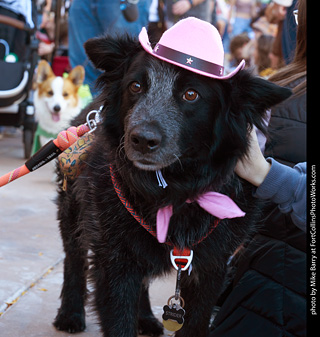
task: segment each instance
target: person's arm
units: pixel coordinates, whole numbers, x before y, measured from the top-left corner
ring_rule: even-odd
[[[234,10],[236,0],[230,0],[229,4],[230,4],[227,20],[227,25],[228,33],[230,34],[232,32],[232,28],[231,21]]]
[[[45,27],[47,22],[49,21],[50,15],[51,10],[52,0],[46,0],[46,4],[44,8],[43,9],[43,13],[42,11],[43,16],[42,17],[42,21],[40,27],[41,28]]]
[[[292,168],[278,162],[271,158],[266,158],[271,164],[271,168],[265,179],[262,183],[256,190],[254,194],[255,197],[266,200],[270,200],[278,204],[279,210],[283,213],[289,213],[295,225],[304,231],[306,231],[306,162],[297,164]]]
[[[191,9],[191,7],[197,6],[198,5],[205,1],[203,0],[180,0],[178,1],[172,5],[172,13],[175,15],[182,15],[184,14]]]
[[[265,159],[260,149],[254,128],[250,135],[250,146],[248,155],[238,162],[235,169],[235,173],[258,188],[254,192],[255,197],[265,200],[269,200],[278,204],[279,210],[284,213],[290,213],[292,219],[296,226],[305,231],[306,231],[306,163],[299,163],[293,168],[279,163],[271,158]]]

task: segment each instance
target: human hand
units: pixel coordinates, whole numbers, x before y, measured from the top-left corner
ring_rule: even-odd
[[[48,44],[41,41],[40,40],[38,47],[38,52],[39,56],[42,56],[50,54],[53,52],[55,45],[56,44],[52,43]]]
[[[258,140],[255,129],[253,128],[249,136],[250,145],[249,146],[248,154],[240,160],[239,159],[237,163],[234,172],[240,177],[246,180],[252,184],[257,187],[260,186],[266,177],[271,167],[271,165],[264,157],[260,149]]]
[[[187,0],[180,0],[178,1],[172,5],[172,12],[174,15],[178,15],[180,16],[186,13],[191,7],[191,3]]]

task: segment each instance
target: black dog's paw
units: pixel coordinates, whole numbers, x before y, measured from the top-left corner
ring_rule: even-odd
[[[83,313],[70,313],[64,312],[59,310],[58,314],[55,319],[53,323],[57,330],[64,331],[71,333],[74,333],[84,331],[86,327],[85,322],[85,314]]]
[[[147,317],[149,318],[143,317],[145,318],[139,318],[139,323],[138,321],[139,327],[139,334],[144,335],[155,337],[161,336],[163,333],[163,327],[161,323],[154,317]]]

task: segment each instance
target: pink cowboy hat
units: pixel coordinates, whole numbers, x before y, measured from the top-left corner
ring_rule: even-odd
[[[209,23],[193,17],[188,18],[181,20],[165,32],[153,50],[148,38],[147,29],[143,27],[139,35],[139,41],[145,51],[160,59],[186,69],[205,76],[217,79],[227,79],[233,76],[244,67],[246,61],[242,60],[236,69],[224,76],[224,69],[223,65],[224,57],[224,51],[221,38],[219,33],[215,27]]]

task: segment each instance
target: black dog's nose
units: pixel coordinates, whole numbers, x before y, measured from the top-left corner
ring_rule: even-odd
[[[131,144],[134,149],[135,150],[140,152],[144,154],[150,152],[155,151],[160,145],[162,138],[161,134],[157,127],[151,126],[137,126],[131,131],[130,138]]]
[[[59,112],[61,109],[60,105],[55,105],[53,108],[53,109],[55,112]]]

